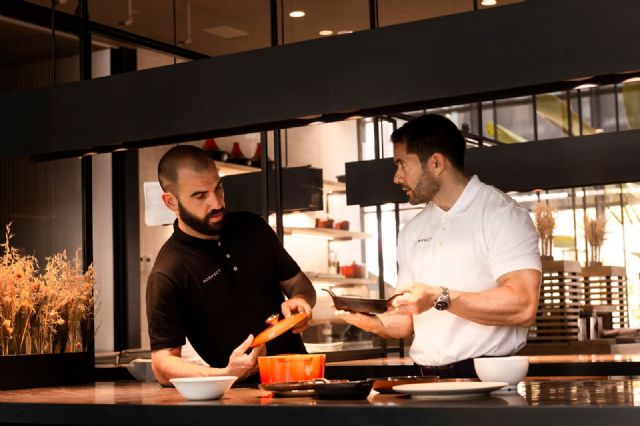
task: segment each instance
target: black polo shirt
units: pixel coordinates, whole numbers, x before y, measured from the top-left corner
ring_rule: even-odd
[[[223,230],[218,240],[205,240],[186,235],[174,222],[174,232],[161,249],[148,279],[146,298],[150,340],[152,350],[183,346],[186,336],[201,357],[212,366],[221,368],[226,366],[231,352],[251,334],[255,336],[267,327],[265,320],[269,315],[282,312],[280,306],[284,299],[279,282],[293,278],[301,269],[286,251],[271,228],[257,215],[245,212],[227,212]],[[300,336],[288,332],[267,344],[267,354],[291,353],[306,353]]]

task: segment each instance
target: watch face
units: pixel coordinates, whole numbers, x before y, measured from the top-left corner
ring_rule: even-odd
[[[444,300],[438,300],[435,304],[435,309],[440,310],[445,310],[447,309],[449,305],[448,301]]]

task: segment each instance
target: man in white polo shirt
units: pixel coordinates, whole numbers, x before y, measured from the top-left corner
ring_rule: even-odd
[[[445,117],[429,114],[408,122],[392,134],[396,171],[394,182],[402,186],[412,204],[426,203],[425,208],[405,225],[399,235],[397,254],[399,268],[398,289],[405,294],[394,299],[394,310],[378,316],[369,316],[338,311],[337,315],[354,325],[384,337],[405,338],[415,334],[410,354],[415,363],[424,367],[422,373],[453,377],[473,376],[473,357],[512,355],[526,344],[527,328],[534,320],[538,301],[541,271],[537,232],[528,213],[502,192],[481,182],[476,176],[469,178],[464,171],[465,139],[455,125]]]

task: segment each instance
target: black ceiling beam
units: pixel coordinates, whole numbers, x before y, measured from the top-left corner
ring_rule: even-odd
[[[465,156],[465,169],[469,175],[478,175],[481,180],[506,192],[513,191],[525,192],[540,189],[545,190],[640,181],[640,168],[637,163],[640,156],[640,130],[626,131],[496,146],[497,147],[467,149]],[[347,205],[371,205],[389,203],[406,202],[406,197],[399,186],[392,184],[395,171],[395,167],[393,158],[346,163]]]
[[[640,181],[640,168],[637,163],[640,158],[640,129],[618,132],[504,145],[488,148],[467,150],[465,162],[467,171],[472,174],[477,174],[484,182],[497,187],[504,191],[529,191],[537,189],[553,189]]]
[[[477,100],[538,91],[574,80],[640,70],[640,57],[637,53],[637,40],[640,36],[640,2],[624,0],[530,0],[516,4],[299,43],[206,59],[193,62],[0,97],[0,154],[72,155],[87,150],[107,150],[119,145],[146,146],[205,137],[303,125],[309,121],[298,117],[321,114],[331,119],[357,113],[364,114],[405,111],[421,105],[433,106],[447,102]]]

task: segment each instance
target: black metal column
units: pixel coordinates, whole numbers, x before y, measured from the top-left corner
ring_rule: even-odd
[[[91,156],[84,156],[81,160],[81,180],[82,202],[82,236],[83,268],[86,270],[93,261],[93,237],[92,226],[93,222],[92,205],[92,160]],[[92,78],[91,69],[91,36],[88,29],[89,16],[88,11],[87,0],[79,0],[77,13],[80,18],[80,29],[79,33],[80,51],[80,76],[81,80],[88,80]]]
[[[140,273],[139,226],[138,153],[137,149],[112,152],[112,200],[114,299],[114,350],[118,351],[124,349],[140,347],[141,342],[140,327]],[[111,50],[111,75],[137,70],[137,59],[136,50],[123,48]]]
[[[273,133],[274,137],[274,163],[275,183],[274,190],[276,221],[276,233],[279,239],[283,241],[284,234],[283,219],[283,212],[282,175],[281,140],[281,133],[280,129],[274,129]],[[278,46],[279,42],[278,37],[278,8],[276,0],[270,0],[270,16],[271,38],[271,47]],[[268,179],[268,172],[262,175]],[[266,147],[263,147],[266,155]],[[267,197],[267,207],[269,204]],[[268,190],[268,184],[265,185]]]
[[[265,221],[268,221],[269,211],[269,177],[268,150],[268,134],[264,131],[260,133],[261,155],[260,162],[261,160],[261,189],[260,193],[262,194],[262,216]]]
[[[93,262],[93,193],[92,188],[93,184],[92,173],[92,156],[83,156],[81,159],[81,193],[82,215],[82,250],[83,270],[86,271]],[[91,57],[91,37],[88,26],[89,22],[88,5],[86,0],[79,0],[77,10],[77,14],[80,20],[79,33],[79,51],[80,80],[89,80],[92,78]],[[90,339],[89,343],[86,349],[90,357],[89,364],[91,366],[95,365],[95,327],[93,319],[87,327],[90,334],[94,338]],[[55,30],[52,28],[52,37],[55,37]],[[52,16],[52,26],[56,22]],[[54,73],[54,84],[55,82],[55,71]],[[52,67],[55,69],[55,62]],[[56,43],[54,39],[51,43]],[[90,376],[94,376],[93,371]]]

